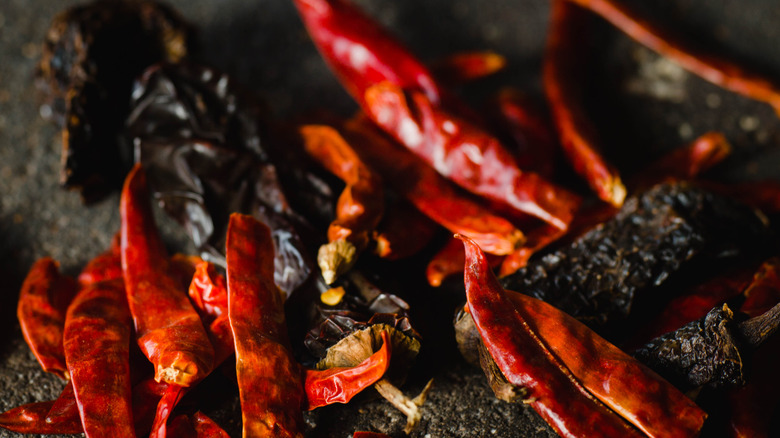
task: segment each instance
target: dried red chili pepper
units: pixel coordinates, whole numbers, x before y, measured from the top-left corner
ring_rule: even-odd
[[[581,103],[584,83],[581,77],[582,39],[587,32],[583,27],[584,12],[578,7],[563,0],[557,0],[552,3],[552,12],[543,67],[543,84],[563,149],[575,171],[582,176],[601,199],[618,207],[622,205],[626,195],[626,190],[616,169],[605,160],[600,153],[596,130]]]
[[[497,140],[475,124],[440,106],[440,91],[416,59],[403,49],[374,22],[365,16],[349,3],[339,0],[297,0],[296,4],[313,40],[349,91],[372,121],[443,175],[470,191],[505,204],[516,210],[536,216],[563,229],[567,227],[579,201],[576,196],[552,184],[535,174],[521,171],[514,159]],[[372,68],[375,63],[383,65],[381,73]]]
[[[196,433],[196,436],[200,438],[229,438],[229,435],[215,422],[210,418],[201,412],[198,411],[190,416],[190,421],[194,428]]]
[[[242,412],[244,436],[302,436],[302,406],[304,394],[300,371],[290,352],[283,306],[283,294],[273,282],[273,271],[274,247],[269,228],[250,216],[233,213],[230,218],[226,244],[229,317],[236,349],[236,368]]]
[[[721,162],[731,153],[732,147],[724,135],[718,132],[710,132],[704,134],[685,146],[678,148],[666,154],[631,178],[631,187],[642,189],[670,179],[691,180],[715,165]]]
[[[189,287],[189,296],[200,315],[215,350],[215,365],[219,365],[234,353],[234,341],[228,318],[228,300],[227,285],[224,276],[217,273],[214,264],[203,261],[196,265],[196,270]]]
[[[169,263],[165,248],[156,229],[148,197],[148,190],[143,169],[137,164],[129,174],[122,191],[120,206],[122,222],[121,227],[121,249],[125,286],[130,310],[135,326],[137,341],[143,352],[155,366],[155,379],[184,386],[192,385],[210,372],[214,364],[214,350],[198,315],[184,292],[178,290],[176,281],[169,272]]]
[[[188,388],[173,384],[168,384],[162,396],[157,405],[157,408],[149,438],[165,438],[167,435],[168,420],[175,407],[187,391]]]
[[[539,102],[537,102],[529,96],[513,88],[504,88],[497,95],[495,99],[491,104],[491,112],[495,113],[493,118],[498,120],[499,129],[507,132],[514,142],[516,149],[515,155],[520,168],[534,171],[548,179],[553,175],[558,147],[556,135],[549,115]]]
[[[358,431],[354,433],[352,438],[390,438],[390,436],[383,433],[373,432]]]
[[[381,174],[384,180],[390,184],[424,214],[447,229],[464,234],[478,241],[491,253],[504,254],[514,249],[523,237],[522,232],[516,228],[508,221],[493,214],[483,207],[457,191],[451,184],[411,154],[392,144],[364,121],[358,120],[346,122],[344,132],[350,145],[364,161]],[[344,142],[340,133],[331,127],[323,126],[316,133],[334,142]]]
[[[498,276],[503,277],[509,275],[526,266],[530,257],[551,243],[559,239],[565,232],[555,227],[549,225],[545,225],[529,232],[526,236],[526,241],[522,246],[506,256],[501,263]]]
[[[475,52],[464,52],[451,55],[437,61],[432,65],[431,69],[437,81],[452,86],[454,86],[473,81],[496,73],[504,69],[506,65],[506,58],[499,54],[488,51],[479,51]]]
[[[68,309],[63,336],[65,355],[86,437],[117,436],[135,437],[132,419],[129,355],[131,331],[131,319],[122,280],[117,279],[96,283],[79,291]]]
[[[89,261],[87,265],[81,271],[77,279],[80,286],[84,287],[101,281],[122,278],[120,235],[118,232],[112,240],[110,248]]]
[[[750,317],[754,317],[762,314],[770,309],[780,301],[780,258],[773,257],[762,264],[753,276],[753,280],[744,291],[745,300],[740,307],[740,311]]]
[[[403,200],[397,200],[385,209],[385,213],[382,220],[378,225],[373,235],[375,246],[374,253],[383,259],[396,260],[414,255],[427,246],[441,228],[433,221],[419,211],[408,202]]]
[[[71,301],[76,291],[76,282],[71,278],[59,273],[59,264],[51,258],[46,257],[37,261],[30,269],[22,285],[17,308],[17,315],[24,338],[44,371],[53,373],[65,379],[69,378],[62,345],[62,337],[67,307]]]
[[[429,285],[435,287],[439,287],[444,279],[452,275],[462,274],[465,261],[465,254],[463,250],[463,244],[458,240],[453,238],[448,241],[429,261],[426,268],[426,275]],[[486,255],[492,268],[501,264],[502,258],[491,255]]]
[[[318,255],[318,263],[327,284],[332,284],[336,278],[348,270],[356,262],[357,254],[368,246],[370,234],[376,227],[382,217],[384,205],[384,193],[380,176],[365,164],[350,146],[343,141],[335,141],[331,136],[320,134],[316,131],[326,128],[310,125],[299,128],[303,140],[304,148],[310,156],[343,181],[346,185],[338,201],[336,209],[336,219],[331,223],[327,233],[329,243],[320,247]]]
[[[780,114],[780,85],[777,81],[751,71],[729,60],[716,52],[705,53],[699,47],[695,47],[681,35],[664,28],[641,17],[626,4],[612,0],[568,0],[596,13],[635,40],[664,56],[673,60],[685,69],[723,88],[750,98],[768,103]]]
[[[31,403],[16,407],[0,414],[0,427],[17,433],[34,434],[76,434],[84,432],[82,426],[75,400],[71,383],[67,383],[58,399],[49,401]],[[58,415],[51,417],[50,414],[56,409]]]
[[[479,331],[484,345],[509,383],[518,387],[525,402],[531,405],[558,434],[565,437],[599,436],[610,437],[644,436],[590,394],[531,328],[525,317],[517,311],[491,271],[484,255],[476,244],[469,239],[462,237],[466,250],[465,285],[470,312]]]
[[[390,340],[387,332],[382,332],[383,345],[380,349],[355,367],[347,368],[331,368],[323,370],[305,370],[305,388],[309,410],[335,403],[347,403],[356,395],[364,389],[376,383],[386,372],[390,364]]]

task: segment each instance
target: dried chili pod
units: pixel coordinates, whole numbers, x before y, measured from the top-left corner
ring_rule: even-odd
[[[73,386],[68,382],[57,400],[31,403],[16,407],[0,414],[0,427],[17,433],[34,434],[75,434],[82,433],[83,429],[73,393]],[[59,404],[61,406],[68,405],[68,415],[59,415],[55,417],[49,417],[50,412]]]
[[[626,190],[616,169],[601,156],[596,130],[581,103],[585,83],[581,78],[582,38],[589,33],[584,29],[583,20],[588,18],[580,8],[563,0],[552,1],[551,22],[544,59],[543,74],[544,88],[563,149],[575,171],[585,179],[600,199],[617,207],[621,206],[627,194]]]
[[[131,331],[131,319],[124,288],[121,278],[93,284],[79,291],[68,309],[63,338],[66,359],[86,437],[116,436],[135,437],[132,419],[129,355]]]
[[[353,433],[352,438],[391,438],[387,435],[383,433],[373,432],[361,431],[357,431]]]
[[[530,261],[528,266],[501,280],[503,287],[541,299],[582,320],[595,323],[605,323],[614,319],[623,319],[632,309],[636,294],[657,287],[695,258],[710,260],[741,255],[757,256],[772,239],[772,235],[761,217],[754,211],[731,200],[686,183],[661,184],[636,197],[630,198],[615,217],[586,233],[567,247]]]
[[[634,356],[680,388],[688,389],[704,385],[718,386],[743,385],[745,381],[743,357],[770,337],[780,325],[780,303],[763,314],[742,322],[735,321],[733,312],[726,303],[721,307],[715,307],[703,317],[676,330],[656,338],[634,352]]]
[[[198,411],[190,416],[190,421],[194,428],[198,438],[229,438],[229,436],[217,423],[200,411]]]
[[[308,125],[301,127],[300,131],[306,152],[329,171],[341,179],[347,185],[339,198],[336,210],[336,219],[331,223],[327,233],[329,243],[320,247],[318,254],[318,263],[327,284],[332,284],[336,278],[353,266],[357,259],[357,254],[368,246],[370,234],[377,226],[383,214],[384,202],[384,194],[381,177],[364,163],[352,148],[344,141],[336,141],[332,135],[320,134],[315,132],[329,127]]]
[[[121,253],[121,238],[120,233],[117,233],[112,240],[110,248],[89,261],[80,273],[77,279],[80,286],[83,287],[103,281],[122,278]]]
[[[148,196],[148,188],[143,170],[138,163],[128,176],[123,189],[120,204],[121,218],[121,250],[125,287],[130,310],[135,326],[137,341],[143,352],[155,366],[155,379],[185,386],[192,385],[207,375],[213,367],[214,351],[200,319],[184,292],[178,290],[176,280],[169,271],[169,262],[166,251],[155,225]]]
[[[187,391],[187,388],[173,384],[169,384],[165,390],[157,405],[157,408],[149,438],[165,438],[167,434],[168,421],[175,407]]]
[[[504,69],[506,65],[506,58],[497,53],[489,51],[475,51],[458,53],[445,57],[434,62],[431,69],[438,82],[454,86],[480,79],[484,77],[492,75]]]
[[[274,269],[274,247],[270,229],[250,216],[233,213],[230,218],[226,242],[228,298],[228,313],[236,350],[236,368],[242,412],[244,436],[277,436],[302,437],[302,426],[303,386],[299,369],[291,354],[285,321],[283,305],[283,293],[272,281]]]
[[[780,115],[780,85],[778,81],[749,70],[725,58],[721,53],[712,51],[708,52],[693,44],[683,36],[659,25],[646,20],[624,3],[611,0],[566,0],[593,11],[638,42],[671,59],[687,70],[723,88],[750,98],[768,103]]]
[[[430,243],[441,228],[434,222],[411,205],[407,200],[397,200],[386,207],[382,220],[378,225],[372,237],[375,242],[374,253],[379,257],[390,260],[395,260],[411,256],[419,252]]]
[[[120,150],[119,135],[129,110],[128,104],[133,80],[148,66],[161,61],[177,62],[188,56],[193,37],[192,29],[175,11],[154,1],[124,1],[97,1],[68,9],[55,17],[47,33],[42,56],[37,68],[38,85],[45,95],[47,108],[54,122],[63,129],[63,150],[61,182],[66,188],[78,188],[87,203],[99,199],[109,191],[119,187],[130,166],[129,152]]]
[[[750,317],[755,317],[769,310],[780,301],[780,257],[773,257],[763,263],[755,273],[751,282],[744,290],[743,294],[745,299],[740,307],[740,311]]]
[[[65,379],[69,379],[62,343],[62,338],[67,308],[76,291],[76,282],[71,278],[59,273],[59,264],[51,258],[46,257],[37,261],[31,268],[23,282],[17,307],[17,315],[25,340],[45,372],[51,372]]]
[[[215,349],[215,364],[219,365],[234,352],[234,341],[228,318],[228,298],[226,281],[224,276],[217,273],[214,265],[208,262],[202,261],[196,265],[196,270],[188,290],[189,296],[200,316]]]
[[[465,261],[465,256],[462,243],[458,240],[453,238],[448,241],[429,261],[426,267],[426,275],[429,285],[436,287],[440,287],[445,278],[450,276],[462,274]],[[491,255],[487,255],[491,266],[496,266],[501,263],[502,258]]]
[[[148,70],[136,84],[133,95],[132,110],[127,122],[128,133],[148,174],[155,197],[166,212],[184,227],[204,259],[224,267],[224,243],[229,212],[243,212],[261,219],[272,227],[276,247],[275,278],[276,284],[289,294],[306,281],[313,267],[296,227],[301,220],[291,210],[279,181],[276,168],[271,162],[262,124],[265,114],[262,105],[228,76],[212,68],[191,64],[157,66]]]
[[[506,254],[515,248],[523,239],[523,233],[507,220],[493,213],[467,195],[459,191],[431,168],[411,154],[391,142],[363,119],[356,119],[346,123],[344,132],[350,144],[364,160],[381,174],[384,180],[409,201],[421,212],[450,231],[466,235],[476,240],[489,252],[495,254]]]
[[[335,403],[348,403],[353,397],[364,389],[372,385],[380,379],[388,369],[390,364],[390,340],[387,332],[382,332],[383,345],[379,350],[354,367],[337,367],[320,370],[306,370],[304,386],[309,410]]]
[[[405,50],[376,23],[364,15],[353,5],[342,0],[297,0],[296,6],[315,44],[369,118],[386,132],[443,175],[471,192],[505,204],[511,208],[530,214],[564,229],[568,226],[579,200],[576,196],[531,172],[520,171],[514,159],[497,140],[476,124],[458,115],[460,104],[449,102],[450,109],[443,106],[441,90],[415,57]],[[365,61],[355,63],[358,58]]]
[[[465,286],[470,313],[487,350],[508,382],[517,387],[523,401],[531,405],[558,434],[565,437],[598,436],[608,437],[613,436],[645,436],[589,393],[567,367],[550,351],[548,346],[530,326],[526,319],[507,298],[506,294],[491,271],[483,253],[473,241],[463,238],[466,249]]]

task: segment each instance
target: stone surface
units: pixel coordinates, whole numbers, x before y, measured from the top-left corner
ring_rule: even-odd
[[[0,4],[0,212],[0,272],[3,276],[0,306],[0,412],[27,402],[56,398],[63,382],[42,373],[22,339],[14,311],[21,281],[34,260],[47,254],[58,259],[66,273],[75,274],[89,259],[107,247],[119,223],[117,195],[87,209],[77,195],[58,189],[60,142],[55,128],[40,119],[31,77],[48,24],[57,11],[78,1],[4,0]],[[674,74],[656,55],[641,48],[603,23],[597,25],[591,65],[583,74],[590,83],[590,102],[606,153],[625,172],[633,171],[651,158],[709,130],[722,130],[735,147],[735,155],[715,171],[718,176],[729,179],[780,178],[780,123],[769,107],[732,95],[689,74]],[[169,2],[201,29],[202,60],[228,71],[260,93],[279,118],[289,118],[320,107],[346,115],[356,108],[316,54],[289,0],[178,0]],[[549,5],[546,0],[513,1],[509,0],[363,0],[359,3],[386,25],[427,62],[461,50],[490,49],[508,56],[508,70],[465,90],[470,97],[478,97],[504,84],[539,94],[540,70]],[[404,273],[404,297],[413,304],[414,316],[426,341],[423,353],[404,390],[416,394],[430,377],[436,379],[415,437],[547,437],[555,435],[528,408],[499,402],[493,397],[480,371],[469,368],[456,355],[449,319],[462,294],[455,281],[448,290],[431,291],[423,285],[423,259],[397,267]],[[710,48],[716,48],[780,76],[780,10],[772,0],[681,0],[650,2],[631,1]],[[310,437],[349,437],[354,430],[380,431],[401,438],[405,420],[384,401],[373,399],[322,409],[307,415]],[[240,435],[240,412],[236,397],[203,408],[236,437]],[[675,98],[641,90],[658,90],[658,81],[670,82]],[[212,383],[204,392],[230,394],[229,382]],[[169,225],[165,234],[171,243],[182,241]],[[0,429],[0,437],[19,436]]]

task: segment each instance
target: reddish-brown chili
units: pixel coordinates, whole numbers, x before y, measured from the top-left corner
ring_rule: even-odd
[[[17,307],[17,316],[25,340],[43,369],[66,379],[68,378],[62,343],[62,337],[67,307],[71,301],[76,291],[76,282],[71,278],[59,273],[59,264],[51,258],[46,257],[37,261],[31,268],[23,282]]]
[[[437,81],[450,86],[455,86],[459,85],[489,76],[505,68],[506,64],[506,59],[501,55],[493,52],[485,51],[483,52],[468,52],[458,53],[451,55],[439,60],[432,65],[432,69]]]
[[[129,174],[123,187],[120,207],[121,219],[121,252],[125,286],[130,310],[134,321],[138,345],[155,367],[155,379],[184,386],[192,385],[209,373],[213,367],[214,351],[199,316],[183,291],[177,287],[178,282],[171,276],[168,257],[155,225],[148,197],[148,190],[143,170],[138,163]]]
[[[639,437],[644,436],[596,399],[588,392],[531,328],[526,320],[515,308],[491,271],[484,255],[473,241],[462,237],[466,248],[465,285],[469,309],[486,348],[509,383],[525,389],[526,400],[559,435],[566,437],[598,436],[603,437]]]
[[[236,369],[242,413],[244,437],[302,437],[302,424],[303,386],[299,367],[291,355],[285,322],[283,303],[283,294],[273,282],[274,262],[274,245],[269,228],[252,217],[233,213],[230,218],[226,242],[228,298],[228,313],[234,339],[236,355]]]
[[[582,104],[584,82],[582,78],[581,60],[583,47],[582,38],[588,32],[581,27],[585,12],[578,7],[563,0],[553,0],[550,26],[543,68],[543,81],[545,91],[563,150],[577,173],[582,176],[601,199],[615,206],[621,206],[626,196],[626,190],[616,169],[601,156],[596,131]]]
[[[441,228],[437,224],[422,213],[405,200],[398,200],[385,209],[385,213],[373,236],[375,243],[374,253],[383,259],[396,260],[411,256],[417,253],[427,246]]]

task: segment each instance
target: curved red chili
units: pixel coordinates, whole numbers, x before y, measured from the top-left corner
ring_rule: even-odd
[[[83,429],[73,393],[73,386],[68,382],[58,399],[49,401],[30,403],[13,408],[0,414],[0,427],[17,433],[34,434],[75,434],[82,433]],[[55,417],[49,415],[56,410]]]
[[[598,436],[603,437],[640,437],[645,436],[593,397],[551,351],[533,330],[508,298],[491,271],[484,255],[477,245],[469,239],[462,237],[466,250],[465,285],[469,308],[485,347],[508,381],[526,391],[526,400],[559,435],[566,437]]]
[[[230,218],[227,235],[226,250],[227,259],[228,313],[236,350],[236,367],[243,422],[243,435],[249,436],[302,437],[302,409],[304,393],[300,370],[290,351],[283,306],[283,294],[273,282],[274,262],[274,245],[269,228],[251,216],[234,213]]]
[[[132,418],[129,354],[131,331],[131,319],[122,280],[116,279],[96,283],[80,290],[68,309],[63,336],[65,355],[86,437],[135,436]]]
[[[123,187],[120,205],[121,222],[121,252],[125,286],[130,310],[135,326],[138,345],[155,367],[155,379],[185,386],[192,385],[210,372],[214,361],[214,351],[199,316],[185,294],[178,287],[169,270],[170,265],[165,248],[157,231],[148,198],[148,188],[143,170],[138,163],[129,174]]]
[[[46,257],[37,261],[31,268],[23,282],[17,306],[17,315],[24,338],[44,371],[53,373],[68,380],[67,366],[65,362],[63,347],[63,332],[67,307],[73,298],[76,291],[76,282],[71,278],[59,273],[59,264],[51,258]]]
[[[356,395],[366,388],[372,385],[382,377],[390,366],[390,343],[388,333],[383,331],[381,335],[384,343],[380,349],[355,367],[347,368],[332,368],[324,370],[305,370],[305,388],[309,410],[335,403],[347,403]]]

